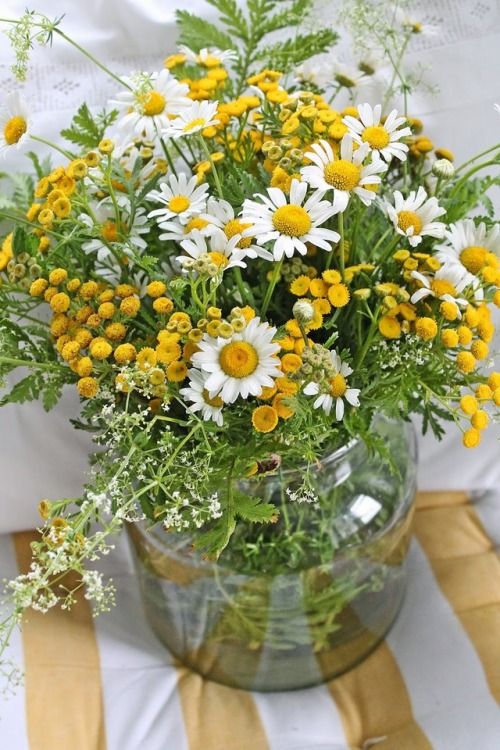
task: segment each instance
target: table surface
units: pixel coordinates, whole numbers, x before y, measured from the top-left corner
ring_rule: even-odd
[[[117,606],[108,614],[94,618],[83,594],[70,613],[30,614],[22,634],[16,634],[12,644],[12,657],[24,665],[25,679],[17,694],[1,705],[0,745],[9,750],[316,750],[342,750],[374,747],[378,750],[498,750],[500,742],[500,560],[497,551],[500,540],[500,492],[475,496],[461,492],[421,493],[418,500],[407,593],[401,614],[386,640],[363,663],[345,675],[322,686],[288,693],[247,693],[204,680],[176,662],[158,642],[145,621],[137,583],[125,543],[121,543],[100,568],[114,579],[117,590]],[[7,577],[26,567],[34,531],[0,536],[0,571]]]

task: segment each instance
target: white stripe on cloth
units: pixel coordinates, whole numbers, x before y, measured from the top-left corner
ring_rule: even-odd
[[[420,545],[414,539],[411,546],[409,578],[405,602],[399,617],[387,638],[387,642],[397,660],[412,702],[414,716],[436,750],[498,750],[500,734],[500,710],[489,689],[481,663],[465,631],[437,583],[430,565]]]
[[[105,710],[107,743],[108,750],[188,750],[189,748],[177,686],[178,677],[169,652],[157,639],[146,621],[137,579],[132,572],[122,573],[116,571],[132,570],[126,537],[123,533],[113,554],[99,564],[99,570],[112,576],[116,589],[116,607],[95,619],[95,629],[101,662],[101,677]]]
[[[29,750],[26,719],[24,687],[22,683],[17,688],[14,695],[8,695],[6,700],[0,699],[0,746],[9,750]],[[16,556],[11,535],[1,535],[0,540],[0,578],[11,579],[17,576],[19,572],[16,561]],[[12,635],[8,652],[6,656],[18,669],[23,670],[24,658],[21,633],[17,628]],[[3,619],[4,610],[0,609],[0,619]],[[5,679],[0,675],[0,680]],[[3,683],[0,688],[4,687]]]

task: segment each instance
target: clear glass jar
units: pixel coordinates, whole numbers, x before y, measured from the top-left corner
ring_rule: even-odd
[[[158,637],[180,661],[209,679],[238,688],[267,691],[304,688],[336,677],[366,657],[387,633],[399,610],[405,589],[406,563],[416,484],[416,443],[411,424],[379,418],[372,429],[380,450],[371,449],[358,439],[327,456],[307,473],[316,501],[303,502],[303,469],[283,470],[244,482],[245,493],[258,495],[280,507],[279,522],[265,526],[241,523],[218,563],[207,561],[192,548],[192,538],[141,523],[128,527],[147,617]]]

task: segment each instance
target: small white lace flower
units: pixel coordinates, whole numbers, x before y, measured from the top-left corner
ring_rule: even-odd
[[[352,138],[347,134],[342,140],[340,146],[340,158],[336,159],[330,145],[324,140],[312,145],[312,151],[305,152],[305,157],[312,161],[314,166],[306,166],[302,168],[301,173],[303,177],[312,187],[322,191],[333,190],[333,204],[338,211],[343,211],[347,206],[351,193],[356,194],[365,205],[369,205],[376,196],[373,189],[369,190],[366,186],[375,186],[381,183],[381,179],[379,175],[387,170],[387,165],[382,161],[378,159],[362,165],[370,150],[369,144],[363,144],[354,151]]]
[[[398,191],[394,191],[394,205],[386,203],[386,210],[389,217],[392,221],[398,234],[406,237],[413,248],[422,242],[422,237],[426,235],[438,238],[443,238],[445,230],[445,223],[433,221],[447,212],[440,205],[435,197],[429,198],[424,188],[420,186],[417,191],[411,191],[407,199]]]
[[[278,261],[285,257],[291,258],[296,251],[302,255],[307,253],[306,242],[331,252],[332,244],[338,242],[340,235],[335,231],[320,227],[333,215],[338,212],[337,208],[327,201],[321,200],[325,192],[316,192],[304,202],[309,184],[293,179],[291,184],[289,197],[279,188],[267,188],[268,195],[259,194],[260,201],[245,200],[242,213],[242,222],[249,223],[252,227],[244,231],[243,236],[255,237],[257,244],[261,245],[273,242],[273,258]]]
[[[179,83],[171,73],[165,69],[158,73],[144,74],[138,74],[122,79],[131,86],[132,90],[121,91],[110,103],[120,111],[121,116],[116,125],[117,129],[123,133],[124,137],[144,137],[149,140],[154,141],[164,128],[168,127],[171,121],[169,116],[177,115],[185,109],[191,107],[193,101],[187,97],[189,90],[187,84]]]
[[[488,230],[483,222],[477,225],[471,218],[451,224],[445,235],[447,242],[438,246],[436,256],[441,263],[459,266],[469,283],[478,283],[477,276],[488,263],[489,254],[500,256],[500,226],[496,224]]]
[[[5,155],[9,148],[15,147],[19,148],[25,143],[29,136],[30,122],[30,118],[27,105],[20,95],[18,90],[7,95],[4,106],[0,112],[0,154]]]
[[[170,175],[168,179],[159,185],[159,190],[154,190],[147,196],[149,200],[165,204],[162,208],[155,209],[149,213],[147,217],[154,217],[162,228],[164,222],[174,218],[182,224],[186,224],[190,218],[205,210],[207,197],[208,184],[204,183],[198,185],[197,176],[192,176],[189,180],[187,175],[181,173],[180,176]]]
[[[169,137],[175,138],[190,135],[200,131],[212,125],[218,124],[219,120],[215,117],[218,106],[218,102],[201,101],[194,101],[189,108],[184,109],[175,119],[170,120],[169,124],[163,129],[163,135]]]
[[[351,406],[357,407],[360,405],[359,398],[360,389],[349,388],[347,382],[346,378],[353,372],[351,367],[341,360],[339,356],[335,351],[331,351],[330,354],[333,367],[335,373],[332,378],[321,383],[311,382],[304,387],[303,391],[304,395],[317,396],[313,404],[313,408],[322,408],[327,415],[329,415],[335,401],[335,416],[337,421],[342,420],[345,410],[344,398]]]
[[[183,249],[189,255],[187,257],[183,255],[176,258],[180,265],[185,267],[188,260],[197,260],[204,256],[208,256],[209,261],[215,265],[219,270],[224,271],[235,266],[246,268],[246,264],[243,260],[246,256],[246,250],[238,248],[238,243],[242,235],[235,235],[229,239],[226,236],[219,228],[211,233],[209,237],[204,236],[198,231],[193,231],[190,239],[185,239],[180,242]]]
[[[274,379],[282,375],[277,356],[280,346],[272,341],[277,331],[256,317],[251,320],[242,332],[233,334],[230,340],[219,337],[215,339],[206,334],[198,344],[199,350],[192,357],[193,366],[200,370],[205,378],[205,386],[211,399],[219,395],[225,403],[233,403],[240,396],[245,399],[251,396],[260,396],[264,387],[274,387]]]
[[[191,403],[187,407],[187,411],[194,413],[200,411],[204,421],[212,420],[219,426],[223,426],[223,417],[222,410],[224,403],[220,396],[216,396],[211,398],[205,386],[205,379],[200,371],[192,367],[188,372],[189,380],[189,386],[180,389],[179,393],[181,397]]]
[[[386,161],[390,161],[392,156],[405,161],[408,145],[400,142],[401,138],[411,135],[411,129],[407,127],[401,127],[406,121],[405,117],[397,117],[397,110],[392,110],[382,124],[381,119],[382,106],[378,103],[373,109],[369,103],[358,105],[358,118],[348,115],[343,120],[354,140],[361,144],[366,143]]]

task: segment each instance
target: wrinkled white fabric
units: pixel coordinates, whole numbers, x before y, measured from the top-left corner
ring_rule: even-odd
[[[437,144],[453,149],[459,162],[500,139],[500,117],[493,111],[493,102],[500,101],[498,74],[500,39],[500,3],[496,0],[446,0],[438,4],[429,0],[413,2],[412,16],[441,28],[441,35],[416,37],[410,59],[432,67],[425,77],[440,88],[438,94],[419,93],[414,100],[411,114],[425,118],[426,131]],[[47,416],[38,404],[8,407],[0,410],[0,474],[2,480],[0,532],[37,525],[36,505],[41,497],[71,496],[78,493],[82,483],[90,442],[87,435],[74,431],[67,418],[77,414],[77,397],[70,391],[56,409]],[[39,0],[35,7],[51,17],[66,14],[62,25],[65,31],[117,72],[161,68],[164,56],[172,51],[175,41],[175,9],[183,4],[169,0],[89,0],[79,3],[62,0]],[[35,49],[28,81],[22,88],[34,111],[34,132],[54,140],[83,99],[93,106],[102,105],[116,89],[116,84],[57,36],[52,49]],[[428,489],[493,487],[500,483],[499,429],[490,429],[480,450],[466,451],[455,428],[450,426],[446,437],[440,444],[431,438],[420,439],[420,487]],[[0,38],[0,98],[17,86],[9,70],[12,56],[6,37]],[[17,17],[25,10],[24,0],[3,0],[1,16]],[[28,163],[17,153],[8,155],[0,170],[20,169]],[[211,17],[213,10],[201,0],[189,0],[189,10]]]

